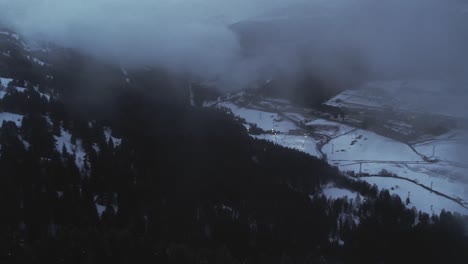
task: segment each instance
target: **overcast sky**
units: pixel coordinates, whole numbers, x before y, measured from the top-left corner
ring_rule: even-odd
[[[190,72],[208,78],[222,78],[226,86],[240,86],[255,79],[260,68],[273,65],[284,68],[298,69],[297,54],[304,52],[309,60],[307,67],[328,76],[332,75],[339,79],[341,74],[346,78],[351,64],[343,60],[356,59],[374,74],[428,73],[449,71],[459,76],[466,75],[467,24],[460,21],[462,10],[458,5],[459,0],[234,0],[0,0],[0,18],[28,37],[41,37],[125,64],[151,64],[156,63],[184,72]],[[304,31],[290,37],[291,46],[279,46],[270,42],[264,53],[248,59],[241,56],[238,38],[227,26],[233,23],[246,20],[266,20],[276,18],[286,18],[308,17],[314,17],[293,26]],[[307,43],[307,47],[297,51],[297,43]]]

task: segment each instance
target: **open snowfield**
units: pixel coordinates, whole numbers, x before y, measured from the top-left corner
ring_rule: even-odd
[[[333,139],[329,143],[324,146],[323,150],[328,156],[329,160],[345,160],[396,161],[422,161],[422,158],[413,151],[406,144],[387,138],[378,135],[372,132],[359,129]]]
[[[429,140],[425,142],[419,143],[413,145],[417,151],[423,154],[428,157],[451,162],[455,162],[459,163],[468,167],[468,130],[456,130],[437,137],[432,140]]]
[[[410,179],[441,192],[454,198],[458,198],[464,201],[468,201],[468,186],[467,169],[453,164],[440,162],[434,163],[425,162],[418,154],[405,144],[391,139],[380,136],[372,132],[361,130],[357,130],[331,140],[328,144],[323,147],[322,151],[327,154],[330,163],[336,165],[343,171],[353,171],[356,173],[362,172],[370,175],[381,175],[382,169],[402,177]],[[448,149],[446,153],[442,153],[449,157],[457,155]],[[410,186],[415,185],[410,182],[404,181],[399,186]],[[419,199],[420,193],[414,193],[415,199]],[[381,188],[385,188],[386,185],[376,184]],[[426,200],[420,199],[423,203]],[[442,161],[446,157],[441,157]],[[418,209],[419,204],[415,204]],[[430,150],[432,153],[432,146]]]
[[[414,206],[418,210],[430,214],[434,213],[439,214],[444,209],[447,211],[456,212],[468,215],[468,210],[460,205],[446,198],[440,196],[415,184],[409,184],[404,180],[385,177],[364,177],[363,180],[371,184],[375,184],[381,188],[389,190],[389,193],[399,195],[404,203],[409,194],[410,204],[406,205],[410,208]]]
[[[272,134],[254,135],[255,138],[268,140],[279,145],[295,149],[320,158],[325,153],[330,164],[337,166],[343,171],[361,172],[370,175],[381,175],[383,170],[401,177],[411,180],[456,199],[468,206],[468,171],[468,166],[464,167],[462,163],[465,155],[461,155],[460,150],[468,150],[468,143],[466,148],[461,148],[461,142],[468,142],[468,133],[460,131],[442,136],[412,145],[414,149],[408,144],[379,135],[373,132],[357,128],[344,124],[290,111],[282,112],[281,109],[291,109],[282,100],[280,106],[275,106],[275,101],[261,99],[260,103],[250,104],[246,107],[241,107],[233,102],[220,102],[212,104],[230,109],[235,116],[245,119],[248,124],[255,124],[266,131],[273,129],[277,132]],[[389,189],[391,193],[399,195],[404,202],[410,191],[410,208],[414,206],[419,210],[429,213],[439,213],[443,209],[468,215],[468,210],[456,202],[433,193],[409,181],[393,178],[371,177],[364,177],[360,179],[376,185],[381,189]],[[354,197],[350,191],[332,187],[327,187],[323,190],[325,195],[337,198],[347,195]],[[439,162],[430,162],[423,157],[438,158]],[[433,150],[435,144],[435,156],[431,157]]]

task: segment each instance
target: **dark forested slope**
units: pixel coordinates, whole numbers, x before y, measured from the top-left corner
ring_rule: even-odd
[[[397,263],[413,261],[463,263],[467,258],[468,241],[463,217],[444,212],[439,216],[430,216],[406,209],[400,199],[369,185],[346,178],[324,161],[265,141],[254,140],[234,117],[222,111],[190,106],[186,79],[157,69],[134,70],[127,74],[131,82],[127,82],[120,69],[70,51],[42,53],[45,64],[26,69],[22,64],[0,56],[3,66],[0,77],[12,79],[6,87],[1,87],[0,117],[3,121],[0,132],[0,262],[5,263],[381,263]],[[351,199],[329,200],[321,194],[321,187],[330,182],[359,192],[361,196]],[[28,58],[24,50],[17,57]]]

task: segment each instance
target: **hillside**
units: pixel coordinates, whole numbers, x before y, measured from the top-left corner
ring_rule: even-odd
[[[300,115],[292,115],[288,119],[259,109],[247,109],[228,102],[215,104],[231,108],[233,115],[222,109],[198,107],[187,78],[156,68],[127,69],[51,44],[34,48],[19,36],[11,32],[2,33],[0,105],[0,170],[1,174],[0,261],[7,263],[359,263],[414,261],[429,263],[462,263],[467,257],[468,240],[464,216],[443,210],[428,214],[426,209],[405,207],[405,197],[394,196],[392,191],[380,190],[377,186],[348,177],[326,161],[327,147],[315,149],[316,139],[298,127]],[[316,120],[318,126],[316,132],[324,137],[333,137],[350,131],[348,126],[325,124],[325,120]],[[280,138],[288,144],[271,143],[271,136]],[[290,107],[282,100],[264,103]],[[369,141],[382,139],[368,132]],[[419,156],[409,154],[411,161],[419,161]],[[356,153],[366,153],[356,145]]]

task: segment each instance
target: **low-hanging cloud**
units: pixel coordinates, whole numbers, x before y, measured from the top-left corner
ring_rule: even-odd
[[[442,78],[452,77],[463,79],[467,72],[467,54],[468,40],[464,15],[461,0],[384,0],[380,1],[360,0],[138,0],[0,0],[0,14],[3,21],[28,37],[49,39],[62,45],[78,48],[86,52],[127,65],[147,65],[156,64],[174,70],[220,81],[223,86],[239,88],[257,79],[266,77],[276,71],[294,76],[296,72],[311,71],[320,77],[337,80],[344,85],[357,74],[371,78],[421,78],[438,75]],[[267,36],[255,52],[246,57],[238,35],[229,25],[248,20],[257,23],[272,21],[273,33]],[[275,23],[283,24],[275,33]]]

